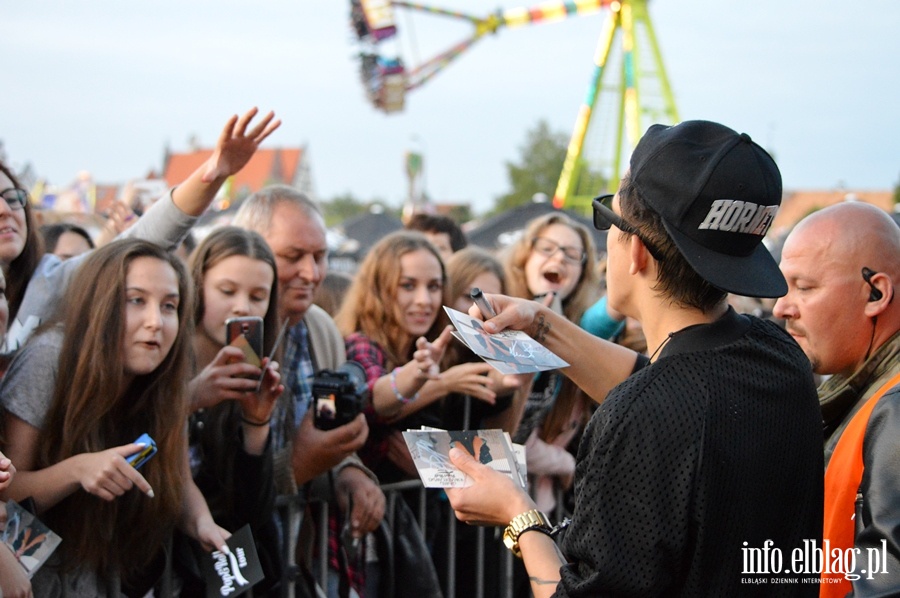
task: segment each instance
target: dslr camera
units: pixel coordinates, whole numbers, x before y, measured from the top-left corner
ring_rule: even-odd
[[[363,410],[368,391],[368,387],[365,373],[361,365],[351,360],[343,364],[336,370],[323,369],[316,373],[311,383],[314,411],[314,425],[320,430],[330,430],[349,423]]]

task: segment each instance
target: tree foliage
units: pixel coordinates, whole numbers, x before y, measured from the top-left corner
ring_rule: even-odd
[[[493,213],[501,212],[530,202],[536,193],[542,193],[549,197],[553,196],[565,158],[568,141],[568,135],[558,132],[552,132],[546,120],[540,120],[535,127],[527,132],[525,142],[519,149],[520,155],[518,163],[506,162],[507,173],[511,189],[508,193],[496,198]]]
[[[471,206],[467,204],[460,204],[452,207],[446,215],[457,223],[461,224],[470,221],[473,217]]]
[[[555,193],[567,151],[569,140],[569,134],[551,131],[547,122],[540,119],[535,127],[527,132],[525,144],[519,148],[520,156],[518,163],[507,162],[506,166],[511,190],[506,194],[496,198],[491,215],[531,202],[536,194],[544,194],[549,200]],[[582,158],[576,169],[577,193],[594,195],[607,186],[607,178],[595,170]]]
[[[338,225],[348,219],[357,215],[370,212],[373,205],[380,205],[385,213],[399,214],[399,210],[388,206],[384,201],[377,199],[367,201],[359,200],[349,192],[336,196],[329,200],[322,200],[320,204],[325,220],[326,226],[330,227]]]

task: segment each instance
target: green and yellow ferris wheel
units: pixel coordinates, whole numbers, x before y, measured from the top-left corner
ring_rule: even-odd
[[[557,207],[588,211],[592,197],[605,189],[614,190],[627,164],[627,159],[643,132],[652,122],[675,123],[679,120],[674,98],[647,7],[648,0],[567,0],[546,2],[536,6],[500,10],[483,17],[417,3],[393,0],[351,0],[351,20],[360,45],[360,73],[369,99],[376,108],[386,113],[402,111],[408,93],[423,85],[486,35],[505,27],[519,27],[601,12],[605,13],[586,95],[577,115],[553,201]],[[401,10],[416,11],[466,21],[474,27],[470,35],[444,51],[414,66],[401,55],[386,55],[384,43],[400,34],[394,15]]]

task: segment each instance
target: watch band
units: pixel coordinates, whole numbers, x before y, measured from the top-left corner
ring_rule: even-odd
[[[521,551],[519,548],[518,541],[521,534],[527,531],[539,531],[547,535],[552,537],[552,526],[546,515],[536,509],[532,509],[514,517],[506,528],[503,535],[503,540],[506,547],[512,551],[515,556],[521,558]]]

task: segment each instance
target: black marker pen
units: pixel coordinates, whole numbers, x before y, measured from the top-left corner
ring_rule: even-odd
[[[471,290],[470,295],[471,298],[479,308],[485,318],[488,319],[495,317],[497,315],[490,304],[485,298],[483,293],[480,288],[476,287]]]

